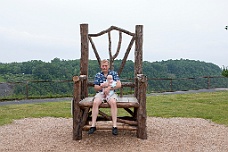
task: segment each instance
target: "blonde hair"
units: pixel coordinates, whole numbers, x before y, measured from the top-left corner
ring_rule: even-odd
[[[101,64],[104,63],[108,63],[109,65],[109,60],[105,59],[103,59],[102,61],[101,59]]]
[[[107,79],[110,78],[108,79],[113,79],[113,76],[112,75],[108,75],[107,78]]]
[[[102,61],[101,59],[100,66],[105,63],[107,63],[110,68],[110,64],[109,60],[105,59],[103,59]]]

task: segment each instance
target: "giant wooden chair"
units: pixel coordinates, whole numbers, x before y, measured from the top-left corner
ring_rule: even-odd
[[[93,87],[93,82],[88,81],[89,55],[89,41],[91,44],[94,52],[98,62],[100,66],[101,59],[96,48],[92,38],[100,36],[104,34],[108,34],[109,44],[109,50],[107,50],[107,54],[110,60],[110,68],[114,68],[113,67],[115,60],[119,53],[122,40],[122,34],[124,33],[132,37],[120,66],[120,67],[117,71],[121,79],[121,73],[127,60],[130,50],[135,42],[134,78],[134,82],[122,82],[122,88],[127,87],[134,88],[134,95],[130,96],[124,96],[120,89],[120,95],[119,99],[117,103],[117,107],[125,109],[129,115],[120,117],[118,115],[117,122],[118,122],[117,126],[119,130],[125,130],[136,131],[137,137],[143,139],[147,139],[147,131],[146,120],[147,116],[146,111],[146,100],[147,80],[146,76],[142,74],[142,58],[143,30],[143,25],[135,25],[135,33],[130,32],[126,30],[113,26],[107,29],[96,34],[88,34],[88,24],[80,24],[81,42],[81,48],[80,71],[80,76],[74,76],[73,79],[74,83],[73,98],[73,102],[72,106],[73,110],[73,140],[82,140],[82,130],[89,130],[90,126],[89,123],[91,120],[91,113],[92,101],[93,97],[88,97],[88,87]],[[113,127],[107,124],[112,118],[107,114],[99,110],[99,116],[97,119],[97,124],[96,126],[97,130],[104,130],[111,129]],[[111,45],[111,31],[115,30],[119,32],[119,40],[117,49],[116,53],[112,56]],[[108,103],[102,103],[99,108],[109,108]],[[99,122],[107,122],[103,124],[99,126]]]

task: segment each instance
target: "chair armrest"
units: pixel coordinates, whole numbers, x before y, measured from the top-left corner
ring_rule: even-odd
[[[73,76],[73,78],[72,78],[74,82],[85,80],[87,79],[87,76],[85,75],[81,75],[79,76]]]

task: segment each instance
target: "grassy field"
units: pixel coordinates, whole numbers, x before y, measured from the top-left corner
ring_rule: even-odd
[[[228,126],[228,91],[221,91],[221,92],[189,94],[164,95],[152,96],[147,96],[147,115],[151,117],[161,117],[165,118],[176,117],[197,118],[201,118],[208,119],[216,123],[221,124]],[[12,121],[16,119],[29,118],[36,118],[49,116],[52,117],[61,117],[68,118],[72,117],[71,114],[71,104],[69,100],[64,102],[58,102],[40,103],[32,104],[10,105],[0,106],[0,125],[8,124],[12,122]],[[118,115],[123,115],[126,113],[122,110],[118,110]],[[104,109],[107,111],[108,109]]]
[[[157,96],[151,96],[147,98],[147,106],[148,116],[161,117],[167,118],[174,117],[198,118],[202,118],[211,120],[216,123],[220,124],[224,124],[228,126],[228,91],[223,91],[219,92],[208,93],[186,94],[169,95]]]

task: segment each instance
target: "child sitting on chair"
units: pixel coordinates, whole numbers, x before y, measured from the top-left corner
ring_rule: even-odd
[[[112,75],[108,75],[106,81],[100,85],[103,86],[111,86],[113,89],[115,87],[117,82],[113,80],[113,76]],[[110,90],[109,94],[107,95],[105,95],[102,91],[104,99],[104,100],[108,101],[109,97],[110,97],[114,94],[114,90]]]

